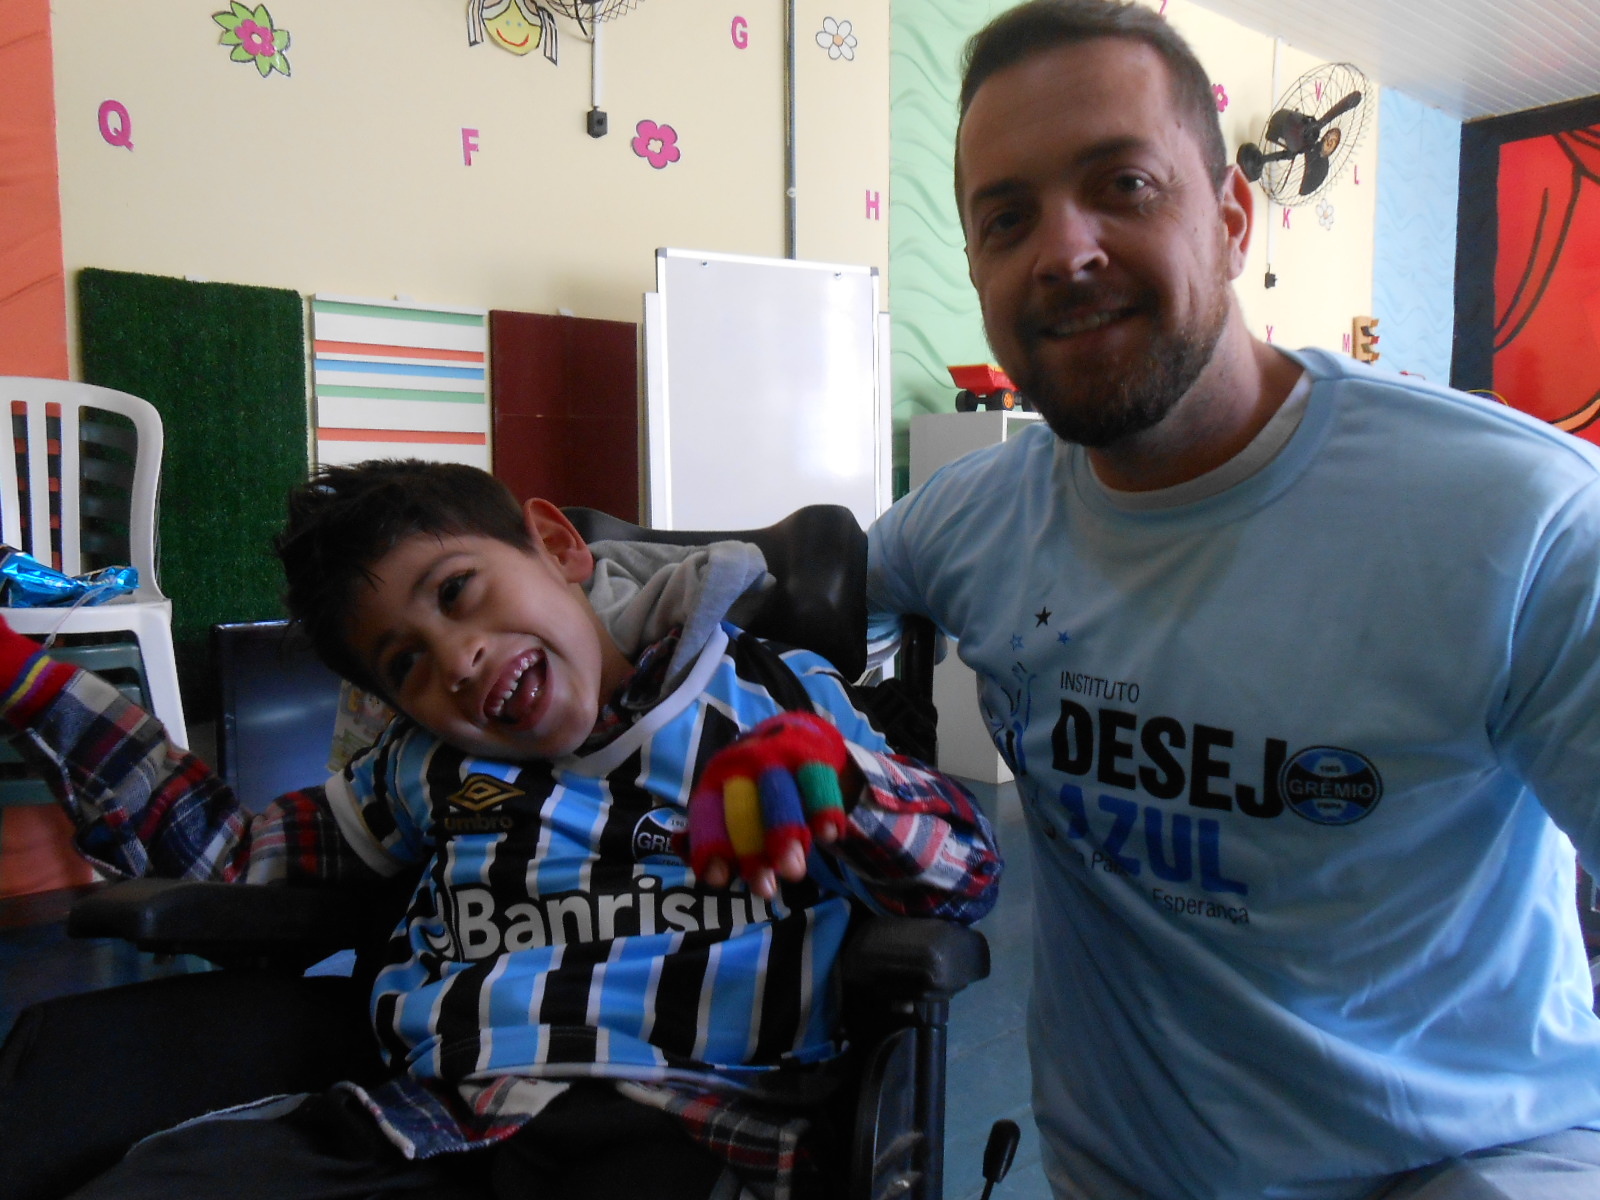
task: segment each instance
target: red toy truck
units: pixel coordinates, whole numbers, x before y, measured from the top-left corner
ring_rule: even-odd
[[[952,379],[960,390],[956,396],[955,407],[957,412],[971,412],[980,408],[1010,410],[1025,406],[1020,395],[1006,373],[998,367],[987,364],[949,365],[948,370]]]

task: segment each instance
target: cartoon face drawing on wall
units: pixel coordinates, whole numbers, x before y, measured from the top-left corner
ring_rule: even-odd
[[[533,0],[467,0],[467,15],[470,45],[476,46],[486,40],[513,54],[525,55],[542,46],[546,58],[554,64],[556,60],[556,31],[552,15]]]
[[[537,17],[530,18],[524,15],[519,0],[501,0],[497,3],[486,4],[484,18],[488,37],[502,48],[519,55],[528,53],[539,45],[541,30]],[[493,7],[500,10],[498,14],[491,14]]]

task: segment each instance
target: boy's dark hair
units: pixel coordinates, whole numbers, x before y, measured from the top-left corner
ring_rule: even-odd
[[[1210,77],[1183,38],[1156,11],[1130,0],[1031,0],[1000,15],[968,40],[963,61],[963,78],[959,98],[959,121],[963,122],[976,92],[993,74],[1044,51],[1101,38],[1118,38],[1143,43],[1160,55],[1166,65],[1175,106],[1195,134],[1214,188],[1220,190],[1229,163]],[[961,205],[961,174],[958,148],[954,167],[958,213]]]
[[[286,576],[284,601],[291,619],[305,631],[317,656],[332,670],[359,686],[384,695],[384,689],[349,648],[349,625],[357,587],[371,582],[370,568],[399,543],[418,534],[488,537],[530,551],[534,548],[519,503],[501,482],[480,469],[460,464],[392,459],[368,461],[351,466],[325,466],[289,493],[286,526],[273,542]]]

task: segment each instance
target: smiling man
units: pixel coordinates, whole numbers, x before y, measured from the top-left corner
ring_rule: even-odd
[[[1102,40],[1056,46],[993,72],[979,89],[969,81],[959,139],[960,209],[968,240],[969,266],[993,349],[1059,437],[1091,448],[1102,476],[1111,485],[1138,490],[1175,482],[1224,462],[1248,442],[1282,401],[1299,372],[1295,364],[1250,336],[1228,284],[1243,268],[1253,210],[1249,184],[1226,163],[1214,116],[1205,122],[1179,105],[1159,52],[1146,41]],[[1201,74],[1206,103],[1211,89]]]
[[[1151,8],[1093,0],[1036,0],[999,17],[968,44],[955,182],[970,271],[994,354],[1047,423],[950,465],[897,505],[871,531],[871,598],[878,614],[925,613],[957,639],[1016,780],[1033,841],[1037,914],[1030,1034],[1036,1112],[1049,1180],[1061,1199],[1589,1197],[1600,1193],[1600,1032],[1574,902],[1574,848],[1600,862],[1600,458],[1588,445],[1508,410],[1313,349],[1289,355],[1250,336],[1233,292],[1255,219],[1251,188],[1228,161],[1206,71]]]

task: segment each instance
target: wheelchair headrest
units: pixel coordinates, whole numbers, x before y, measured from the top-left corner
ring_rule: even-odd
[[[744,541],[759,546],[777,585],[766,593],[760,609],[745,624],[749,632],[784,644],[812,650],[830,661],[846,679],[854,681],[866,667],[866,536],[850,509],[837,505],[810,505],[765,528],[729,531],[656,530],[639,527],[594,509],[573,507],[562,510],[586,541],[616,540],[696,546],[722,540]]]

